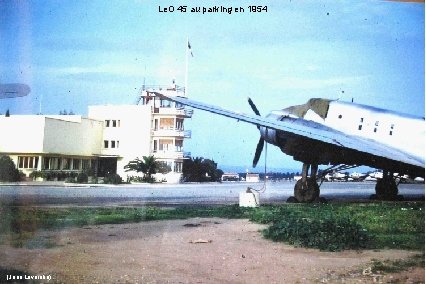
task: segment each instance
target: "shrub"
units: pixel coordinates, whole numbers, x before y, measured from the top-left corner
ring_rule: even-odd
[[[76,182],[75,178],[71,177],[67,177],[66,179],[65,177],[65,183],[75,183]]]
[[[76,179],[77,183],[87,183],[88,181],[88,175],[86,173],[82,172],[78,174]]]
[[[120,175],[116,174],[110,174],[106,176],[105,175],[104,182],[106,184],[121,184],[122,182],[122,177],[121,179]]]
[[[297,218],[289,218],[285,220],[278,221],[267,229],[262,232],[264,236],[275,241],[282,241],[297,246],[313,248],[317,248],[321,250],[332,251],[339,251],[345,249],[359,249],[368,247],[370,242],[370,238],[365,230],[361,226],[347,218],[338,219],[334,217],[328,216],[321,219]]]
[[[42,177],[42,172],[40,171],[34,171],[30,173],[29,176],[30,178],[35,179],[41,177]]]
[[[0,181],[5,181],[10,182],[19,181],[20,179],[20,174],[15,165],[12,159],[8,156],[0,156]]]

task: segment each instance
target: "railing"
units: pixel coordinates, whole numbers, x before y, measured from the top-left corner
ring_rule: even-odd
[[[165,107],[160,107],[159,109],[158,107],[158,112],[154,112],[159,114],[176,115],[186,115],[186,111],[185,110],[181,108]]]
[[[186,130],[184,131],[183,132],[183,137],[186,138],[191,138],[192,134],[191,130]]]
[[[140,89],[140,93],[141,95],[143,91],[160,91],[167,90],[172,88],[172,85],[142,85],[142,86]],[[176,90],[176,91],[185,92],[185,87],[182,87],[177,85],[175,86]]]
[[[155,158],[161,158],[178,159],[183,159],[184,157],[184,152],[178,151],[156,151],[152,153]]]
[[[193,109],[184,109],[185,116],[189,118],[191,118],[193,114],[194,110],[193,112]]]
[[[172,128],[170,129],[164,129],[154,130],[152,133],[153,136],[159,136],[174,137],[190,138],[191,133],[189,133],[189,137],[186,136],[185,133],[187,131],[180,130],[176,130]]]

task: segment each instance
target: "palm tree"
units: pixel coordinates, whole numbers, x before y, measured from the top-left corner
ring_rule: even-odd
[[[148,182],[154,182],[154,178],[151,176],[156,173],[157,173],[158,164],[155,159],[154,156],[143,156],[142,161],[138,158],[135,159],[131,161],[124,167],[126,172],[129,171],[134,171],[138,173],[141,172],[144,174],[144,179]]]

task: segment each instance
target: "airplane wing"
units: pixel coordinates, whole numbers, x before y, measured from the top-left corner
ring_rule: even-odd
[[[325,147],[331,151],[347,150],[340,155],[346,157],[345,161],[335,162],[338,163],[343,163],[347,160],[350,164],[361,164],[374,167],[387,168],[410,168],[414,167],[417,173],[422,173],[423,177],[425,165],[424,157],[417,157],[373,140],[368,139],[357,136],[349,135],[318,123],[304,119],[288,117],[280,121],[264,117],[239,113],[211,105],[191,100],[185,97],[173,96],[169,96],[158,92],[154,92],[156,96],[170,100],[178,103],[224,116],[256,125],[283,132],[292,136],[296,136],[302,143],[313,145],[320,143],[327,146]],[[354,156],[353,158],[347,157]]]
[[[15,84],[0,84],[0,99],[20,97],[28,95],[31,91],[29,86],[24,84],[19,84],[13,83]]]

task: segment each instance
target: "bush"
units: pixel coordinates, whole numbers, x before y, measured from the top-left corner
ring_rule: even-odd
[[[110,174],[106,176],[105,175],[104,182],[106,184],[121,184],[122,182],[122,177],[121,179],[120,175],[116,174]]]
[[[75,178],[71,177],[67,177],[66,179],[65,177],[65,183],[75,183],[75,181],[76,183]]]
[[[31,172],[29,175],[29,177],[35,180],[36,179],[40,177],[42,177],[42,172],[40,171],[36,171],[38,170]]]
[[[338,219],[330,216],[320,219],[298,218],[291,218],[279,221],[274,224],[262,232],[264,236],[275,241],[282,241],[296,246],[313,248],[317,248],[321,250],[332,251],[338,251],[346,249],[359,249],[368,247],[370,242],[370,238],[367,233],[361,226],[347,218]]]
[[[83,172],[78,174],[76,179],[77,183],[87,183],[88,181],[88,175],[85,173]]]
[[[15,165],[12,159],[8,156],[0,156],[0,181],[14,182],[20,180],[20,174]]]

